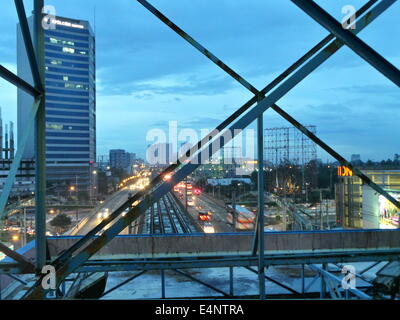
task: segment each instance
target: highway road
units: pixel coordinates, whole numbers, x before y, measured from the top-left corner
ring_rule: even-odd
[[[212,213],[212,219],[210,222],[214,228],[214,232],[217,233],[235,232],[234,228],[226,221],[227,212],[223,204],[218,202],[214,200],[210,196],[203,194],[195,196],[195,206],[188,206],[188,211],[191,216],[193,220],[197,221],[198,226],[203,230],[204,226],[204,222],[198,220],[198,213],[200,210],[211,211]],[[185,196],[181,201],[185,207]]]
[[[167,233],[189,233],[198,232],[200,229],[192,223],[178,205],[170,194],[168,194],[146,211],[146,215],[139,218],[135,223],[135,228],[133,228],[132,233],[162,234]],[[124,189],[115,193],[102,204],[97,207],[73,229],[68,233],[71,235],[84,235],[87,233],[100,223],[100,219],[97,214],[107,208],[110,214],[111,213],[123,204],[127,200],[130,193],[133,194],[136,192],[129,189]],[[120,234],[129,234],[129,228],[125,228]],[[111,223],[108,227],[112,225]]]
[[[85,218],[74,228],[70,231],[69,235],[85,235],[97,225],[101,222],[98,217],[98,213],[104,209],[108,209],[110,213],[112,212],[124,203],[128,199],[129,193],[132,193],[132,191],[128,189],[125,189],[118,191],[112,195],[102,204],[93,209],[91,213]],[[124,230],[121,234],[128,234],[128,230]]]

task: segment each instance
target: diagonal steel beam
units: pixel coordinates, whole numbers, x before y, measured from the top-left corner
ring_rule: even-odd
[[[340,41],[335,41],[327,48],[323,52],[319,54],[318,59],[314,59],[313,63],[308,63],[307,68],[303,68],[302,72],[311,72],[318,66],[328,58],[335,52],[339,49],[341,45]],[[364,17],[360,23],[360,27],[358,31],[367,25],[375,18],[393,3],[393,1],[387,1],[389,2],[382,3],[371,11],[368,15],[368,18]],[[139,199],[143,194],[133,197],[126,206],[124,206],[117,210],[120,212],[115,212],[116,216],[126,208],[134,201]],[[297,75],[297,78],[293,78],[291,85],[293,88],[301,80],[299,75]],[[105,221],[102,226],[100,223],[99,228],[93,229],[94,234],[98,232],[104,226],[111,221]],[[153,180],[153,182],[149,189],[155,185]],[[169,169],[173,168],[172,165]],[[319,59],[321,61],[316,61]],[[303,74],[303,78],[305,77]]]
[[[324,143],[309,131],[303,126],[287,114],[283,112],[283,110],[276,105],[272,105],[270,106],[288,121],[305,134],[331,155],[343,164],[354,169],[353,171],[367,184],[386,198],[395,205],[400,208],[400,203],[388,193],[374,183],[365,175],[359,170],[355,168],[346,160],[326,144]],[[172,22],[145,0],[137,0],[141,3],[173,30],[180,35],[202,53],[208,57],[225,71],[231,75],[230,68],[213,55],[209,57],[209,51]],[[295,79],[296,75],[301,76],[302,70],[309,72],[306,67],[309,66],[314,70],[334,52],[344,45],[339,39],[333,42],[304,67],[301,69],[291,78],[287,82]],[[375,12],[382,12],[395,2],[390,0],[388,1],[382,2],[375,8]],[[356,16],[360,16],[373,5],[378,1],[370,1],[356,12]],[[367,25],[371,18],[372,14],[369,14],[360,20],[362,25],[358,25],[358,31],[353,31],[356,33],[361,30]],[[288,73],[285,72],[268,86],[266,88],[271,89],[273,84],[277,84],[283,80]],[[288,85],[288,91],[300,82],[303,78],[302,76],[299,81],[294,81],[292,85]],[[316,47],[320,47],[320,43],[324,43],[331,35],[321,41]],[[257,95],[261,96],[265,96],[264,92],[257,92],[255,99]],[[322,62],[317,62],[320,58]],[[251,85],[250,83],[251,88],[255,88]],[[312,64],[313,61],[317,63]],[[250,88],[249,90],[254,93]]]
[[[285,289],[291,293],[298,295],[301,295],[301,293],[293,289],[278,281],[266,275],[264,275],[264,278],[269,281]],[[247,269],[252,272],[256,274],[259,272],[251,267],[245,267],[245,269]]]
[[[56,259],[53,263],[56,265],[69,258],[75,250],[81,247],[113,220],[124,210],[136,201],[140,199],[154,187],[162,181],[162,176],[166,173],[172,172],[183,163],[178,159],[177,163],[169,166],[159,175],[153,179],[150,185],[144,190],[136,194],[128,200],[118,209],[112,213],[108,219],[104,220],[90,231],[86,236],[78,241]],[[258,97],[255,96],[246,103],[213,130],[205,137],[189,150],[186,155],[192,154],[202,147],[209,141],[209,136],[213,137],[226,128],[234,121],[247,111],[257,102]],[[328,35],[308,52],[263,89],[261,92],[264,95],[281,82],[289,75],[327,44],[335,37]],[[368,13],[368,18],[364,17],[359,24],[359,30],[361,30],[371,22],[391,5],[394,1],[390,0],[382,3]],[[326,49],[321,63],[338,50],[342,45],[340,41],[335,41]],[[363,14],[377,2],[377,0],[371,0],[357,11],[357,17]],[[167,24],[170,25],[169,21]]]
[[[314,265],[309,265],[309,267],[313,270],[318,272],[322,275],[330,279],[335,282],[340,284],[342,280],[331,273],[318,266]],[[350,288],[349,291],[358,297],[362,299],[369,300],[373,298],[362,291],[357,289],[354,289]]]
[[[23,2],[23,0],[14,0],[16,9],[18,16],[20,24],[22,34],[31,70],[31,71],[35,86],[39,91],[43,92],[43,83],[40,74],[38,63],[36,57],[31,35],[30,32]]]
[[[55,260],[52,264],[58,266],[56,274],[58,284],[67,276],[75,270],[92,256],[138,217],[155,201],[163,196],[171,190],[172,186],[180,181],[200,166],[199,164],[188,163],[178,170],[173,176],[172,180],[168,183],[165,182],[156,187],[154,181],[158,179],[160,182],[160,175],[156,178],[145,192],[148,192],[153,189],[150,195],[146,194],[144,198],[137,206],[130,210],[128,214],[117,221],[100,236],[94,240],[85,248],[72,258],[72,254],[77,248],[81,248],[83,244],[92,239],[94,235],[106,225],[112,222],[121,212],[132,204],[135,200],[139,200],[143,195],[143,193],[133,197],[111,214],[112,219],[108,219],[93,229],[89,234],[82,238],[83,242]],[[233,131],[232,138],[236,136],[237,132],[236,130],[245,128],[250,124],[260,115],[284,95],[289,90],[304,78],[341,47],[341,42],[337,40],[330,45],[334,45],[323,52],[323,56],[304,67],[287,81],[284,86],[280,87],[267,97],[235,123],[228,130]],[[367,25],[388,7],[393,3],[389,0],[387,2],[381,3],[369,13],[367,19],[365,16],[362,20],[364,28]],[[35,285],[28,291],[24,298],[41,298],[43,293],[39,279]],[[232,139],[224,139],[224,141],[215,152],[216,152]],[[354,32],[360,32],[361,28]],[[200,153],[203,154],[204,150]]]
[[[377,185],[369,178],[356,168],[353,167],[349,162],[303,126],[292,117],[275,104],[279,99],[308,75],[331,56],[331,55],[344,45],[338,38],[301,68],[282,85],[275,90],[274,92],[282,91],[270,106],[277,112],[332,156],[344,165],[351,167],[356,175],[365,183],[370,186],[376,191],[381,194],[400,209],[400,202],[393,197]],[[363,17],[360,21],[357,29],[350,32],[358,33],[360,31],[375,17],[381,13],[396,1],[394,0],[389,0],[387,1],[381,2],[368,14]],[[360,10],[357,13],[358,16],[377,1],[373,2],[369,2]],[[169,27],[172,22],[164,21]],[[266,98],[260,102],[265,104]],[[144,0],[138,0],[138,1],[148,3]],[[164,20],[168,18],[163,17]]]
[[[366,184],[382,195],[393,204],[400,209],[400,202],[379,186],[373,182],[370,178],[363,173],[356,167],[355,167],[343,157],[315,135],[291,116],[278,106],[275,104],[271,106],[271,108],[298,129],[305,135],[318,145],[325,151],[337,160],[343,165],[348,167]]]
[[[4,66],[0,65],[0,76],[20,89],[25,91],[27,93],[35,97],[39,97],[42,93],[32,86],[27,82],[10,71],[6,68]]]
[[[174,23],[153,6],[146,0],[136,0],[140,3],[158,18],[179,35],[185,40],[219,67],[226,72],[246,88],[257,96],[260,95],[256,88],[228,66],[220,59],[213,54]],[[280,75],[262,90],[261,93],[265,94],[277,85],[302,64],[310,58],[322,48],[335,38],[334,34],[329,34],[315,46]],[[378,0],[370,0],[356,12],[356,17],[360,16],[378,2]],[[253,104],[257,101],[254,99]]]
[[[361,57],[398,86],[400,86],[400,70],[388,61],[372,48],[351,32],[343,27],[340,23],[317,4],[313,1],[307,0],[291,0],[295,4],[316,21],[343,42]]]
[[[0,251],[4,253],[7,256],[14,260],[21,266],[23,274],[24,273],[35,273],[35,268],[34,264],[30,262],[27,258],[13,250],[12,250],[2,243],[0,241]]]
[[[138,277],[146,273],[147,271],[148,270],[144,270],[127,279],[110,289],[104,292],[101,296],[102,297],[103,297],[119,288],[133,280]]]
[[[254,94],[258,94],[259,92],[257,89],[241,76],[228,66],[221,60],[203,46],[169,19],[146,0],[136,0],[140,3],[147,9],[163,22],[203,54],[222,69],[246,88]]]
[[[312,71],[320,64],[340,48],[340,41],[332,43],[323,53],[319,54],[324,56],[318,58],[321,60],[321,61],[309,68],[308,72]],[[390,5],[390,3],[386,3],[386,5],[381,4],[380,7],[376,8],[372,13],[372,10],[369,14],[371,19],[364,18],[360,26],[360,30],[367,25]],[[144,194],[140,194],[128,201],[129,202],[122,207],[121,206],[121,210],[117,210],[119,212],[115,212],[115,218],[121,212],[129,206],[129,204],[139,199]],[[112,220],[109,220],[102,223],[97,227],[90,232],[90,236],[92,236],[98,232],[98,231]],[[174,170],[178,165],[171,166],[166,170]],[[248,108],[248,106],[251,102],[249,100],[249,103],[244,105],[242,108]],[[238,117],[231,116],[229,120],[233,120]],[[151,187],[155,186],[155,181],[153,180]],[[226,126],[227,122],[225,121],[222,126]],[[67,253],[64,256],[65,259],[67,257]],[[87,238],[89,240],[89,233]],[[296,83],[292,84],[293,87]],[[180,164],[179,160],[177,164]],[[71,250],[68,254],[71,254]],[[78,247],[77,245],[74,249]]]
[[[226,297],[229,297],[230,295],[222,290],[219,289],[199,279],[194,277],[189,274],[178,269],[174,269],[172,270],[179,274],[203,285],[212,290],[221,294]]]
[[[0,197],[0,222],[6,216],[5,208],[7,204],[8,198],[13,186],[17,172],[20,166],[20,164],[28,139],[33,133],[34,122],[39,106],[41,102],[41,99],[37,99],[33,104],[32,108],[28,117],[26,126],[25,127],[21,139],[19,139],[18,144],[17,151],[13,161],[8,175]]]

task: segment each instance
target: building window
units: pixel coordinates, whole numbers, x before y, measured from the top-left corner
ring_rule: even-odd
[[[53,124],[46,124],[46,128],[48,129],[57,130],[63,130],[63,125]]]
[[[75,53],[75,49],[67,47],[63,47],[62,51],[66,53],[71,53],[71,54]]]
[[[69,77],[67,76],[63,76],[63,80],[66,81],[70,80],[69,79]]]

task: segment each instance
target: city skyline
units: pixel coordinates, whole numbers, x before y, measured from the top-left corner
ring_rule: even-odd
[[[107,1],[17,0],[4,3],[0,25],[5,35],[0,40],[3,59],[0,66],[0,138],[0,180],[0,300],[160,300],[148,313],[152,315],[245,315],[258,311],[245,300],[395,300],[400,298],[400,153],[396,112],[400,95],[400,48],[395,40],[400,37],[398,25],[399,2],[392,0],[302,0],[280,1],[129,0]],[[163,305],[165,300],[200,300],[198,307]],[[201,303],[218,299],[232,300],[231,304]]]
[[[178,121],[179,128],[213,128],[251,96],[169,30],[164,25],[148,23],[153,19],[149,13],[142,15],[140,4],[134,4],[124,11],[124,4],[104,4],[95,6],[94,0],[79,4],[85,14],[81,14],[76,18],[93,21],[96,12],[96,35],[98,39],[97,83],[98,89],[98,154],[104,154],[115,147],[130,150],[144,158],[147,145],[146,132],[152,128],[165,128],[169,120]],[[378,160],[392,158],[398,151],[396,123],[392,115],[397,105],[398,95],[397,88],[348,49],[344,48],[278,103],[305,125],[318,125],[318,135],[349,160],[352,153],[360,153],[365,159]],[[210,14],[207,5],[198,1],[190,5],[178,2],[167,6],[158,0],[153,3],[197,39],[259,88],[263,86],[324,36],[326,32],[290,3],[281,5],[263,4],[258,1],[230,6],[223,23],[217,19],[219,13],[227,8],[223,3],[217,3]],[[395,65],[399,65],[400,50],[390,41],[382,41],[379,35],[395,17],[397,2],[392,10],[386,12],[370,27],[360,33],[361,38],[373,45]],[[0,82],[0,92],[5,98],[3,104],[5,119],[15,120],[15,115],[11,106],[16,103],[15,95],[5,82]],[[67,6],[60,1],[52,1],[58,15],[67,17],[77,10],[78,2],[71,1]],[[288,124],[271,111],[266,111],[265,118],[265,127],[280,127]],[[238,14],[259,6],[267,19],[264,23],[260,12],[253,18],[239,14],[241,29],[234,23]],[[339,19],[344,1],[333,4],[323,1],[319,1],[329,12]],[[211,14],[208,20],[208,28],[219,31],[211,34],[201,29],[201,19],[191,19],[195,15]],[[279,26],[280,38],[273,32],[265,34],[265,30],[278,30],[273,15],[279,11],[279,15],[290,16],[290,20],[284,20]],[[16,62],[12,58],[12,50],[6,49],[4,57],[5,66],[15,70]],[[111,7],[119,18],[112,21],[111,26],[105,16]],[[0,41],[0,47],[12,47],[15,39],[9,37]],[[263,38],[266,43],[275,43],[274,49],[262,54],[265,44],[258,44]],[[17,21],[10,15],[1,23],[8,30],[10,21]],[[301,23],[302,39],[295,27]],[[4,7],[5,12],[12,12],[13,5]],[[391,31],[394,38],[400,33],[395,29]],[[363,1],[355,1],[354,6],[358,8]],[[325,155],[319,151],[318,157],[325,159]],[[133,16],[141,19],[129,19]]]

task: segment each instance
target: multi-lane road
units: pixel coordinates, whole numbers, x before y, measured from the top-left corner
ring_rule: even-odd
[[[104,209],[108,209],[110,213],[115,210],[128,200],[129,194],[133,192],[127,189],[123,189],[118,191],[112,195],[101,204],[94,209],[92,211],[89,215],[82,220],[71,230],[69,234],[74,235],[85,235],[97,225],[101,222],[100,218],[98,217],[98,213],[103,211]],[[122,234],[127,234],[129,230],[124,230]]]
[[[199,210],[208,211],[212,212],[212,219],[210,222],[214,227],[215,232],[232,232],[233,228],[226,220],[226,211],[224,207],[204,195],[197,196],[193,207],[188,207],[188,215],[185,211],[185,207],[184,202],[179,203],[176,197],[169,193],[151,206],[146,212],[145,216],[138,219],[131,230],[125,229],[121,234],[135,233],[154,234],[187,233],[203,232],[204,224],[198,220],[198,214]],[[98,213],[107,210],[111,213],[123,204],[133,192],[128,189],[124,189],[117,192],[104,201],[104,203],[98,206],[76,226],[68,233],[71,235],[85,235],[102,221]]]
[[[214,232],[217,233],[234,232],[233,226],[227,222],[227,211],[224,205],[213,199],[210,196],[203,194],[199,195],[196,195],[194,201],[194,206],[188,206],[187,210],[190,215],[192,219],[196,220],[199,227],[202,231],[204,228],[205,222],[199,221],[198,216],[199,211],[207,211],[212,213],[211,219],[209,222],[214,228]],[[182,200],[182,205],[186,207],[186,202],[184,196]]]
[[[224,204],[207,195],[202,194],[195,196],[194,203],[186,208],[186,203],[185,199],[178,200],[178,195],[171,191],[147,209],[145,214],[137,219],[132,226],[122,231],[121,234],[156,234],[187,233],[204,232],[206,225],[211,226],[214,233],[234,232],[232,225],[227,222],[227,212]],[[139,190],[146,186],[149,182],[148,176],[139,174],[137,179],[131,180],[132,184],[124,187],[110,196],[101,204],[96,207],[73,228],[67,233],[71,235],[85,235],[90,231],[104,219],[106,215],[113,212],[124,203]],[[204,222],[199,220],[199,211],[205,211],[213,213],[210,221]]]

